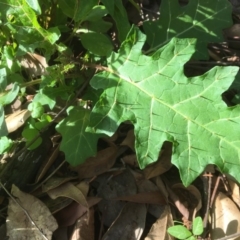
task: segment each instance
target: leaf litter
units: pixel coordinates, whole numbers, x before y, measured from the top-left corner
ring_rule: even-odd
[[[12,239],[44,239],[45,235],[49,240],[58,223],[58,228],[54,233],[55,239],[63,240],[70,239],[144,239],[148,240],[167,239],[174,239],[165,230],[173,224],[173,219],[181,221],[191,229],[191,223],[195,216],[205,210],[208,201],[207,207],[213,208],[210,223],[212,228],[211,237],[215,239],[236,233],[239,220],[239,209],[235,207],[239,204],[239,186],[228,176],[224,177],[214,168],[207,168],[205,173],[187,188],[179,186],[181,181],[176,169],[172,167],[170,159],[173,144],[165,141],[156,161],[143,170],[139,169],[134,145],[135,137],[132,129],[128,129],[129,123],[121,125],[116,132],[114,138],[107,137],[99,139],[96,157],[89,157],[87,161],[81,165],[74,167],[69,167],[55,162],[63,160],[62,153],[57,150],[57,156],[54,160],[53,168],[44,183],[34,181],[28,182],[30,193],[24,193],[13,185],[8,207],[7,235]],[[19,222],[14,222],[18,213],[20,217]],[[218,189],[219,193],[214,195],[214,186]],[[80,155],[84,140],[78,149]],[[49,153],[45,163],[51,158],[51,153]],[[22,228],[23,233],[19,234],[18,228]],[[6,197],[2,197],[2,203],[6,206],[4,202]],[[0,239],[4,239],[6,235],[0,235]],[[217,179],[217,174],[221,176],[221,180]],[[232,38],[228,38],[228,42],[232,42]],[[203,199],[203,207],[199,202]],[[224,57],[216,59],[222,61]],[[134,161],[127,161],[127,157]],[[93,155],[91,149],[89,156]],[[48,166],[46,172],[52,167]],[[3,224],[0,229],[5,229]],[[200,197],[197,189],[200,189]],[[32,218],[34,224],[30,223]],[[215,198],[214,202],[210,197]],[[17,125],[16,129],[21,127]],[[226,185],[230,183],[231,187]]]

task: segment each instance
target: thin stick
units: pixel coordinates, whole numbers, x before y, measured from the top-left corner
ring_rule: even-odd
[[[203,224],[204,222],[204,228],[208,227],[207,226],[208,217],[209,213],[210,206],[211,194],[211,190],[212,180],[212,176],[206,176],[207,180],[207,185],[208,183],[207,190],[207,203],[206,212],[205,214]]]
[[[21,208],[29,220],[33,226],[37,228],[41,235],[42,235],[43,239],[48,240],[49,240],[43,233],[40,229],[36,224],[29,214],[28,214],[27,210],[23,208],[20,204],[9,192],[4,186],[0,180],[0,185],[5,191],[10,198]]]

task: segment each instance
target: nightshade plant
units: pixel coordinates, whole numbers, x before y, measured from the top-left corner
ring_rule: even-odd
[[[176,239],[193,240],[197,239],[197,236],[201,235],[203,232],[203,222],[201,218],[202,217],[197,217],[193,220],[192,225],[192,231],[189,231],[185,226],[181,225],[176,225],[168,228],[168,233],[172,235],[172,236],[178,238]]]
[[[96,153],[96,146],[98,138],[104,135],[112,135],[123,121],[131,121],[134,126],[135,139],[135,148],[139,164],[142,169],[157,160],[160,149],[165,140],[173,143],[172,163],[178,167],[184,185],[189,185],[204,169],[207,164],[216,164],[221,171],[229,173],[240,182],[240,178],[236,166],[240,166],[240,149],[239,145],[240,127],[239,106],[229,107],[222,101],[221,94],[229,88],[236,76],[239,67],[215,67],[202,76],[187,78],[184,73],[184,65],[192,56],[206,58],[205,46],[208,41],[221,41],[221,29],[231,26],[231,6],[227,0],[209,1],[191,0],[187,6],[180,7],[177,0],[173,1],[163,0],[160,10],[162,13],[156,22],[143,22],[144,35],[136,26],[131,26],[127,18],[127,13],[122,1],[103,1],[92,0],[88,1],[62,0],[57,1],[1,0],[0,5],[1,30],[0,35],[1,52],[0,73],[0,136],[1,152],[7,151],[12,143],[7,137],[8,133],[4,117],[4,106],[10,104],[18,96],[24,100],[26,87],[35,86],[36,93],[29,109],[33,115],[24,126],[23,135],[26,139],[29,132],[38,132],[54,118],[47,112],[55,111],[60,103],[64,102],[64,107],[74,99],[74,95],[85,83],[91,79],[90,83],[82,100],[91,100],[95,106],[92,111],[76,105],[68,108],[67,116],[55,127],[62,136],[61,150],[65,152],[66,160],[73,165],[78,165]],[[25,55],[30,52],[40,53],[50,63],[44,74],[33,80],[22,73],[23,60]],[[118,39],[114,41],[110,38],[109,31],[113,32]],[[141,50],[146,42],[151,46],[145,50]],[[31,106],[38,106],[39,112]],[[11,90],[5,90],[11,84]],[[136,7],[133,1],[128,2]],[[30,136],[27,142],[34,137]]]

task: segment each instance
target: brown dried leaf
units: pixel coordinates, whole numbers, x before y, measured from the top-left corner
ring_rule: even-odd
[[[126,164],[136,167],[140,166],[138,164],[138,163],[137,159],[136,154],[130,154],[132,155],[127,155],[123,157],[122,158],[122,162],[123,160]]]
[[[56,213],[55,212],[54,216],[57,220],[58,223],[60,227],[64,227],[73,225],[76,221],[78,219],[88,212],[89,210],[89,209],[78,203],[74,201],[72,203],[67,206]],[[95,205],[100,201],[101,201],[101,198],[93,197],[89,198],[88,197],[87,201],[89,208],[90,208]]]
[[[152,226],[148,234],[144,240],[161,240],[174,239],[171,235],[167,233],[167,231],[168,227],[173,226],[173,225],[171,213],[169,206],[165,206],[165,208],[162,214],[161,215]],[[168,223],[172,222],[171,224]]]
[[[238,184],[232,180],[228,178],[228,181],[231,188],[232,192],[231,196],[233,200],[238,207],[240,207],[240,193],[239,184]]]
[[[135,152],[135,141],[134,130],[129,130],[126,137],[120,145],[125,146],[129,146],[127,147],[131,148],[132,151]]]
[[[24,125],[27,119],[31,116],[31,112],[26,109],[23,110],[19,111],[18,111],[8,115],[5,118],[6,123],[7,127],[9,133],[16,131],[19,128]]]
[[[193,213],[191,217],[191,219],[194,219],[196,215],[197,212],[201,209],[202,205],[202,198],[201,194],[197,188],[193,185],[186,187],[181,183],[180,183],[172,185],[172,189],[174,190],[175,194],[177,194],[181,201],[181,202],[185,202],[188,203],[188,210],[189,210]]]
[[[172,143],[168,142],[164,142],[162,149],[162,150],[158,159],[158,161],[148,166],[143,170],[145,178],[149,179],[160,175],[167,171],[171,168],[172,164],[171,162],[172,150]]]
[[[212,211],[212,230],[211,235],[212,239],[218,239],[235,233],[240,232],[240,214],[239,210],[231,199],[221,192],[220,191],[215,200]],[[240,237],[236,238],[230,238],[233,239],[240,239]]]
[[[146,207],[144,204],[128,203],[127,203],[116,220],[111,226],[103,237],[102,240],[124,239],[130,239],[139,240],[142,234],[145,227],[146,212]]]
[[[118,147],[112,146],[98,152],[97,156],[88,158],[84,163],[71,169],[75,171],[77,171],[80,179],[89,178],[100,175],[101,174],[107,171],[114,165],[118,151]]]
[[[101,211],[104,217],[103,216],[103,221],[106,226],[110,226],[119,214],[119,213],[122,209],[125,203],[121,201],[111,200],[111,199],[119,196],[128,195],[133,195],[137,193],[137,188],[135,180],[131,172],[127,169],[128,170],[125,170],[120,174],[116,176],[111,177],[110,173],[99,176],[95,181],[99,182],[98,192],[98,196],[103,198],[103,199],[98,205],[99,210]]]
[[[133,202],[138,203],[155,204],[166,204],[165,198],[163,196],[160,192],[142,192],[134,195],[122,196],[114,198],[112,199],[115,200],[119,200]]]
[[[7,230],[7,234],[11,240],[27,240],[25,239],[33,240],[31,239],[42,240],[43,238],[43,234],[48,238],[46,239],[51,239],[53,231],[57,229],[57,224],[55,218],[51,214],[49,210],[40,200],[29,194],[27,194],[21,191],[14,185],[12,187],[12,192],[13,196],[17,197],[17,200],[21,207],[17,204],[10,198],[8,207]],[[22,208],[24,208],[35,224],[35,225],[32,224]]]
[[[90,208],[88,212],[84,215],[76,222],[73,233],[70,239],[71,240],[91,240],[95,239],[94,236],[94,209],[92,208]]]
[[[46,58],[38,54],[34,53],[27,53],[27,54],[22,57],[21,56],[20,62],[21,66],[25,69],[30,76],[35,77],[43,75],[47,73],[46,70],[46,69],[48,66],[47,61],[46,63]]]
[[[42,185],[42,192],[46,192],[56,188],[65,183],[70,181],[71,180],[76,178],[74,177],[69,177],[65,178],[54,176],[49,179],[43,184]]]

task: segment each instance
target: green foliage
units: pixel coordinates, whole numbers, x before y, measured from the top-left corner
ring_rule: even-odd
[[[176,225],[168,228],[168,233],[172,235],[172,236],[177,238],[178,239],[192,240],[196,240],[197,238],[197,236],[201,235],[203,232],[203,222],[201,217],[197,217],[193,220],[192,227],[192,232],[188,230],[185,226],[180,225]]]
[[[167,44],[173,37],[184,38],[197,38],[196,53],[195,51],[194,57],[200,59],[208,59],[207,49],[206,47],[209,42],[222,41],[222,29],[232,25],[231,15],[232,7],[228,1],[214,1],[208,0],[200,1],[202,0],[189,1],[189,4],[180,8],[178,0],[167,1],[169,0],[163,0],[161,5],[160,12],[161,12],[159,20],[151,22],[144,22],[144,29],[147,35],[147,41],[151,48],[151,51]]]
[[[107,36],[100,33],[96,33],[92,32],[93,33],[87,33],[82,35],[81,38],[82,43],[85,48],[91,52],[97,55],[104,56],[109,56],[111,52],[113,47],[111,42],[109,38]],[[96,40],[97,38],[97,42]]]
[[[60,0],[59,3],[61,10],[62,8],[63,13],[77,22],[85,20],[86,17],[87,19],[88,14],[90,14],[93,7],[97,5],[98,4],[98,0],[88,0],[87,5],[86,2],[77,0]]]
[[[51,28],[47,30],[41,27],[37,19],[36,14],[32,8],[34,6],[29,6],[30,1],[26,2],[25,0],[1,0],[0,4],[1,14],[2,20],[7,29],[14,39],[18,43],[18,47],[16,55],[22,55],[27,52],[33,52],[37,48],[45,49],[46,56],[51,55],[55,50],[54,43],[60,38],[60,33],[57,27]],[[35,2],[34,9],[37,5]],[[6,36],[7,39],[10,36]]]
[[[104,134],[112,135],[123,121],[129,120],[133,123],[136,138],[135,147],[139,163],[142,168],[157,160],[160,148],[165,140],[173,143],[172,161],[179,169],[184,184],[188,186],[204,169],[210,163],[217,165],[221,171],[229,173],[240,181],[236,166],[239,166],[239,106],[229,108],[221,99],[221,94],[233,83],[238,67],[216,67],[200,77],[188,78],[184,75],[183,66],[191,57],[206,58],[206,43],[220,40],[222,29],[231,25],[231,10],[228,1],[210,1],[190,0],[188,5],[180,7],[177,0],[172,1],[162,0],[160,19],[153,22],[144,22],[143,26],[146,36],[136,27],[131,27],[126,8],[126,2],[139,12],[139,7],[134,1],[106,0],[99,1],[95,0],[84,1],[66,0],[53,1],[9,0],[0,0],[0,121],[1,153],[8,150],[14,139],[5,138],[8,134],[4,115],[5,106],[11,104],[17,97],[25,104],[28,95],[35,95],[29,106],[33,117],[26,123],[21,133],[26,143],[30,143],[49,122],[57,115],[60,110],[71,105],[65,118],[55,127],[62,136],[61,149],[65,154],[67,161],[73,165],[83,163],[87,157],[95,155],[99,137]],[[40,54],[48,63],[43,75],[24,73],[21,58],[30,53]],[[95,107],[92,111],[73,103],[76,98],[90,100]],[[78,96],[79,89],[92,78],[91,85]],[[41,143],[40,137],[30,148],[34,148]],[[144,44],[145,55],[141,52]],[[30,62],[35,69],[35,63]]]
[[[56,126],[57,131],[63,135],[62,143],[60,149],[64,152],[66,156],[66,160],[73,165],[77,165],[84,162],[88,157],[95,155],[96,151],[97,142],[99,137],[104,136],[101,134],[95,134],[84,132],[89,122],[90,111],[79,106],[80,107],[72,107],[68,109],[68,116]]]
[[[113,18],[116,24],[118,30],[119,38],[120,42],[124,41],[130,29],[130,25],[127,18],[127,14],[125,9],[122,4],[122,1],[116,0],[108,1],[110,0],[102,0],[102,2],[105,6],[107,9],[109,13]]]
[[[28,107],[28,110],[31,111],[31,116],[34,118],[40,118],[44,112],[44,109],[40,102],[32,102],[34,103],[30,103]]]
[[[188,78],[183,74],[183,66],[191,57],[195,50],[195,39],[173,39],[166,45],[154,53],[151,57],[142,55],[141,50],[146,36],[134,27],[122,45],[118,53],[113,53],[108,59],[108,66],[105,71],[95,75],[91,81],[91,85],[97,89],[104,89],[99,101],[95,106],[90,118],[89,131],[111,135],[115,132],[121,122],[129,120],[134,124],[136,154],[141,168],[145,168],[149,164],[156,161],[161,147],[164,141],[169,141],[173,143],[172,163],[179,168],[182,180],[185,185],[189,185],[209,163],[216,164],[221,171],[231,173],[236,179],[240,180],[237,168],[231,168],[232,164],[239,164],[236,160],[240,153],[238,137],[240,133],[239,114],[240,106],[229,108],[222,100],[221,93],[230,86],[238,70],[238,67],[216,67],[200,77]]]

